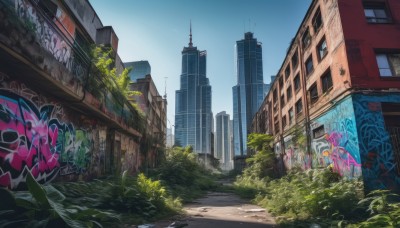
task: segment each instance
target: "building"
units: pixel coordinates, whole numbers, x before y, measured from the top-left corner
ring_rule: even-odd
[[[39,1],[25,0],[0,0],[0,132],[0,186],[12,189],[24,189],[27,172],[31,173],[39,183],[43,184],[53,181],[65,181],[88,180],[106,175],[119,175],[125,170],[130,174],[134,174],[143,166],[140,147],[144,137],[142,122],[138,113],[125,96],[115,87],[110,78],[95,67],[90,56],[93,46],[112,50],[113,66],[118,74],[122,72],[124,67],[118,53],[118,38],[111,26],[104,26],[88,0]]]
[[[174,136],[172,128],[167,128],[167,133],[166,137],[167,139],[166,144],[167,148],[170,148],[174,146]]]
[[[206,51],[200,51],[192,44],[192,33],[190,27],[190,39],[189,46],[184,48],[182,52],[182,71],[180,77],[180,89],[176,91],[175,124],[175,144],[183,147],[191,145],[196,153],[211,153],[211,143],[212,121],[213,118],[211,108],[211,87],[209,83],[209,79],[206,76]]]
[[[381,1],[377,0],[334,0],[330,1],[313,0],[296,34],[273,84],[254,122],[263,122],[267,124],[261,128],[252,130],[271,134],[275,136],[275,150],[282,169],[290,169],[294,167],[300,167],[304,169],[330,167],[348,178],[362,178],[366,190],[386,188],[400,190],[400,49],[400,2],[396,0]],[[304,144],[297,140],[299,135],[306,138]]]
[[[167,121],[167,102],[166,97],[163,98],[159,93],[152,79],[151,75],[147,75],[143,78],[138,78],[135,82],[130,84],[131,90],[140,92],[139,97],[141,102],[136,104],[142,104],[139,107],[144,115],[146,123],[145,128],[146,137],[151,138],[152,144],[152,148],[149,148],[150,156],[154,156],[150,160],[154,163],[148,164],[153,169],[156,165],[156,161],[155,157],[158,151],[166,147]]]
[[[233,157],[231,153],[231,135],[230,116],[224,111],[219,113],[218,113],[215,118],[216,122],[215,137],[215,152],[214,157],[218,159],[219,159],[221,168],[225,170],[229,168]]]
[[[125,62],[124,64],[125,68],[131,68],[129,75],[132,82],[136,82],[137,80],[141,78],[145,78],[146,75],[151,75],[151,67],[148,61],[143,60],[141,61]]]
[[[235,156],[247,156],[247,136],[251,129],[251,125],[254,114],[257,112],[264,99],[267,89],[266,85],[263,81],[262,49],[262,44],[253,37],[253,33],[247,32],[244,39],[236,42],[235,53],[236,60],[235,61],[236,65],[237,83],[232,89],[233,93],[233,125],[234,147],[234,152]]]

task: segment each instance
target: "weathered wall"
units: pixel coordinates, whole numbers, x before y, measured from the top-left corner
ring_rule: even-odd
[[[285,152],[282,156],[281,161],[286,169],[290,169],[294,167],[299,167],[303,169],[331,167],[343,176],[350,178],[355,178],[362,177],[364,181],[364,185],[367,190],[380,189],[385,189],[400,190],[400,178],[390,136],[385,125],[385,121],[381,106],[383,102],[400,104],[400,94],[393,94],[372,95],[355,94],[349,96],[337,103],[328,111],[319,117],[311,121],[311,154],[304,153],[305,149],[293,144],[291,135],[284,138]],[[324,129],[324,134],[318,137],[314,137],[314,130],[322,126]],[[275,146],[275,151],[281,151],[281,146],[279,142]]]
[[[62,180],[88,179],[104,175],[106,160],[111,159],[107,156],[113,156],[113,150],[106,152],[110,139],[107,139],[107,126],[97,119],[75,111],[69,108],[67,103],[61,103],[56,99],[44,93],[38,92],[4,74],[0,74],[0,186],[6,186],[13,189],[23,188],[26,176],[29,171],[42,185],[55,179]],[[115,165],[121,167],[120,171],[127,170],[131,173],[135,173],[140,165],[138,158],[138,144],[130,137],[121,133],[120,138],[123,159],[116,161]]]
[[[352,100],[350,96],[332,106],[334,107],[320,117],[312,121],[311,122],[311,126],[312,132],[316,129],[323,126],[325,132],[322,136],[315,138],[313,137],[311,144],[312,158],[312,167],[316,168],[321,167],[326,167],[331,166],[343,176],[351,178],[361,176],[361,161],[359,151],[359,146]]]
[[[362,170],[364,182],[368,189],[389,189],[400,190],[400,177],[396,170],[396,164],[394,157],[392,145],[390,137],[386,129],[381,107],[382,102],[400,103],[400,94],[389,94],[380,96],[374,95],[366,95],[358,94],[353,96],[353,101],[358,133],[360,152],[360,156],[362,164]]]

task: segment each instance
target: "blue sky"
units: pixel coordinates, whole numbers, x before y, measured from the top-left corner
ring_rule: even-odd
[[[189,25],[192,21],[193,43],[199,50],[207,50],[207,76],[212,87],[212,108],[214,116],[220,111],[225,111],[232,116],[232,87],[237,83],[234,68],[234,46],[237,40],[243,39],[245,32],[250,31],[254,33],[254,37],[263,44],[263,64],[264,82],[269,84],[271,75],[275,75],[280,68],[291,40],[295,35],[302,20],[312,0],[120,0],[116,1],[102,0],[89,0],[104,25],[113,27],[119,39],[118,52],[123,62],[148,60],[151,66],[152,76],[160,94],[164,95],[166,86],[168,105],[168,127],[174,124],[175,100],[175,92],[180,86],[179,82],[181,69],[181,52],[184,46],[188,46],[189,38]]]

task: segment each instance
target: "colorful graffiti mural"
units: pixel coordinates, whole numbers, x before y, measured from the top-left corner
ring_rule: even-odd
[[[334,108],[329,111],[322,116],[312,122],[311,127],[315,129],[322,126],[325,132],[322,136],[313,138],[311,143],[313,158],[313,167],[326,167],[330,166],[340,174],[349,178],[361,177],[361,163],[358,145],[357,129],[356,128],[354,112],[352,106],[352,101],[350,97],[335,105]]]
[[[50,181],[56,177],[59,172],[62,175],[74,173],[80,173],[85,171],[90,161],[91,141],[91,136],[85,130],[75,130],[72,124],[66,124],[61,122],[52,115],[55,113],[55,106],[51,104],[44,104],[39,108],[31,101],[15,93],[5,90],[0,90],[0,186],[6,186],[13,189],[24,183],[27,172],[31,173],[39,183],[45,183]]]
[[[298,145],[294,144],[292,136],[284,137],[285,151],[283,158],[284,163],[286,168],[289,169],[296,167],[300,168],[304,170],[312,168],[311,167],[312,161],[310,155],[306,153],[305,149]]]
[[[400,103],[400,95],[394,94],[382,96],[372,95],[364,95],[358,94],[353,96],[353,101],[355,113],[357,120],[357,126],[359,139],[360,153],[362,164],[362,168],[364,183],[367,189],[389,189],[400,190],[400,177],[396,171],[396,162],[394,158],[393,150],[390,137],[386,130],[384,118],[380,106],[382,102]]]

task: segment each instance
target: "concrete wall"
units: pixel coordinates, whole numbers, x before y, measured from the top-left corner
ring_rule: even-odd
[[[93,8],[87,0],[64,0],[63,2],[67,5],[76,17],[80,23],[85,29],[88,34],[91,38],[94,43],[96,40],[96,35],[97,29],[103,27],[103,25],[101,21],[96,13]]]
[[[0,186],[5,186],[14,189],[23,188],[27,172],[32,173],[36,180],[43,184],[55,180],[68,180],[89,179],[103,175],[110,171],[116,173],[126,170],[133,174],[137,171],[140,165],[139,153],[139,145],[133,138],[118,132],[114,134],[120,136],[110,138],[107,133],[109,129],[105,123],[86,114],[70,109],[68,103],[60,102],[57,98],[47,95],[44,91],[40,91],[30,88],[30,86],[15,80],[11,77],[1,73],[0,78],[0,129],[1,133],[0,142]],[[120,144],[120,151],[113,149],[109,144],[116,144],[117,139]],[[113,160],[113,164],[108,163],[110,167],[106,167],[109,160]],[[110,158],[118,152],[118,157]]]

